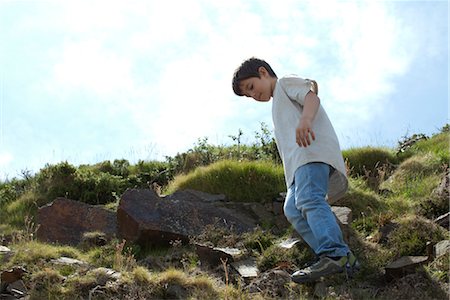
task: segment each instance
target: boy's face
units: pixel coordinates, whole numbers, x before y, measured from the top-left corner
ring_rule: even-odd
[[[256,77],[252,77],[245,79],[240,82],[239,86],[242,92],[245,96],[250,97],[260,102],[266,102],[270,100],[273,94],[273,91],[275,86],[276,78],[270,76],[267,71],[264,67],[260,67],[259,70],[260,78]]]

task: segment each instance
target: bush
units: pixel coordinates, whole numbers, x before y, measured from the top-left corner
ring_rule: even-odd
[[[105,204],[116,200],[115,195],[123,193],[126,188],[126,182],[121,176],[113,175],[109,173],[104,173],[99,171],[95,172],[92,168],[82,167],[78,169],[66,162],[63,162],[55,165],[48,165],[37,174],[36,181],[35,190],[39,199],[38,204],[40,206],[50,202],[59,197],[63,197],[84,202],[90,204]]]
[[[174,171],[168,162],[150,161],[144,161],[140,160],[137,164],[130,167],[130,174],[128,178],[128,187],[145,188],[149,188],[154,182],[160,186],[165,186],[173,179],[174,175]]]
[[[268,162],[242,162],[227,160],[218,162],[206,167],[201,167],[186,175],[179,175],[170,184],[166,193],[172,193],[180,189],[193,189],[214,194],[225,194],[230,201],[253,202],[268,202],[277,197],[280,192],[286,189],[282,167]]]
[[[390,165],[397,164],[398,160],[392,150],[384,148],[368,147],[363,147],[361,148],[353,148],[346,150],[342,152],[344,159],[347,163],[349,167],[350,175],[355,177],[360,176],[377,176],[377,169],[384,165]]]
[[[80,198],[80,192],[79,188],[76,184],[77,169],[72,165],[67,162],[62,162],[53,166],[48,164],[36,175],[36,184],[35,189],[39,197],[45,199],[39,204],[44,204],[52,201],[58,197],[65,197],[77,200]]]

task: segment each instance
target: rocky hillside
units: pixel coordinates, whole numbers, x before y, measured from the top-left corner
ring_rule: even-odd
[[[111,168],[115,173],[100,173],[91,168],[86,174],[67,164],[46,169],[29,180],[29,187],[22,181],[1,184],[0,259],[2,299],[305,299],[314,298],[337,299],[448,299],[449,283],[448,269],[450,248],[449,225],[449,132],[445,130],[430,137],[415,135],[401,141],[397,150],[368,147],[345,150],[343,154],[347,161],[350,184],[348,194],[332,207],[343,230],[345,238],[361,262],[362,268],[358,274],[338,274],[310,284],[299,285],[290,281],[289,274],[314,260],[312,253],[291,228],[282,214],[283,190],[276,192],[264,186],[268,182],[282,182],[282,170],[254,160],[244,164],[225,160],[187,169],[185,173],[166,179],[167,186],[148,180],[146,187],[139,184],[144,175],[132,177],[129,168]],[[259,185],[264,192],[252,199],[246,191],[246,184]],[[112,201],[102,201],[103,194],[109,197],[108,186],[116,186]],[[125,181],[134,183],[133,188],[122,189]],[[147,178],[167,173],[162,169]],[[244,199],[238,199],[239,192],[246,195]],[[90,171],[95,180],[86,176]]]

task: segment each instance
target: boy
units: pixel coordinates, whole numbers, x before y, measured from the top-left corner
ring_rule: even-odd
[[[234,73],[232,85],[235,94],[250,97],[260,102],[266,102],[273,98],[272,107],[272,114],[276,144],[283,164],[286,183],[288,190],[284,206],[284,212],[287,219],[319,258],[317,262],[302,270],[297,271],[291,275],[293,281],[299,283],[314,281],[323,276],[341,272],[345,270],[350,271],[359,268],[359,264],[342,237],[342,233],[334,215],[327,201],[331,203],[344,195],[348,186],[345,166],[337,137],[330,121],[320,103],[316,81],[300,78],[296,76],[287,76],[279,79],[268,63],[263,60],[255,58],[250,58],[242,63],[240,67]]]

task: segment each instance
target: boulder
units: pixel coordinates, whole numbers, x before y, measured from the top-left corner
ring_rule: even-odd
[[[51,242],[72,245],[79,244],[85,232],[92,232],[96,231],[103,232],[109,239],[116,235],[117,226],[115,213],[100,206],[89,205],[85,203],[64,198],[57,198],[51,203],[38,209],[37,220],[38,227],[37,232],[37,237],[40,241],[47,242]]]
[[[188,242],[190,236],[197,236],[202,233],[206,225],[216,225],[240,233],[251,231],[256,226],[255,221],[249,218],[243,219],[236,216],[238,215],[225,208],[204,201],[186,200],[175,195],[169,197],[161,198],[153,191],[149,189],[129,189],[122,195],[117,212],[118,235],[129,242],[133,242],[145,247],[152,245],[168,245],[171,241],[180,240],[184,242]],[[192,193],[190,197],[194,197]]]

